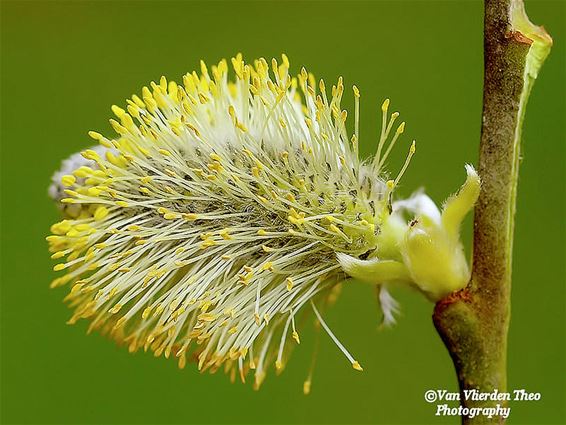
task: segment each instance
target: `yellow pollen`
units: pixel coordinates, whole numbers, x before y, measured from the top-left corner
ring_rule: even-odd
[[[122,306],[122,305],[118,303],[119,304],[117,304],[109,310],[109,313],[114,314],[118,313],[121,310]]]
[[[308,395],[310,393],[311,389],[311,379],[307,380],[303,383],[303,391],[304,395]]]
[[[95,211],[94,215],[94,219],[97,221],[103,220],[108,214],[109,212],[107,208],[103,206],[99,206]]]
[[[69,187],[75,184],[76,180],[76,177],[73,175],[66,175],[61,178],[61,182],[64,186]]]
[[[168,212],[163,215],[164,219],[168,220],[172,220],[177,219],[181,217],[181,215],[177,213]]]
[[[294,283],[292,279],[293,278],[287,277],[286,280],[286,287],[288,291],[291,291],[293,287]]]
[[[359,363],[358,361],[354,361],[352,364],[352,366],[355,370],[362,371],[363,371],[363,369]]]

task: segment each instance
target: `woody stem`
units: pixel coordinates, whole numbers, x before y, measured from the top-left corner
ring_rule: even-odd
[[[433,315],[434,324],[449,352],[454,363],[460,388],[462,405],[466,407],[493,407],[502,401],[477,401],[465,399],[464,390],[476,389],[481,392],[506,391],[507,377],[506,364],[507,342],[510,308],[511,270],[514,222],[518,176],[521,129],[528,97],[537,74],[552,45],[552,40],[543,28],[532,24],[525,13],[522,0],[485,0],[484,21],[484,70],[483,109],[479,164],[479,174],[482,180],[480,196],[475,209],[472,277],[466,288],[438,302]],[[490,423],[501,423],[505,420],[500,416],[489,418],[479,415],[473,418],[462,417],[463,424]]]

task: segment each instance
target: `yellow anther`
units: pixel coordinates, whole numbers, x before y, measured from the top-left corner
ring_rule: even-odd
[[[410,151],[409,151],[411,155],[415,153],[416,151],[416,141],[413,141],[410,148]]]
[[[226,260],[230,260],[232,257],[229,255],[223,255],[222,254],[221,259]]]
[[[118,304],[120,303],[117,304],[109,310],[109,313],[114,314],[118,313],[121,309],[122,308],[122,304]]]
[[[111,151],[107,151],[105,154],[106,159],[113,165],[120,168],[124,168],[127,164],[125,160],[124,160],[122,156],[116,157]]]
[[[358,98],[360,97],[360,92],[357,86],[355,84],[353,87],[354,96]]]
[[[67,251],[58,251],[51,255],[51,259],[59,259],[65,256],[66,252]]]
[[[215,314],[209,313],[203,313],[198,316],[198,320],[206,322],[211,322],[217,319],[217,317]]]
[[[165,149],[159,149],[158,152],[163,155],[167,156],[171,156],[171,152]]]
[[[116,205],[124,208],[128,207],[130,205],[127,202],[123,201],[115,201]]]
[[[295,196],[291,193],[287,193],[285,196],[285,198],[291,202],[296,202],[296,200]]]
[[[297,342],[295,343],[300,344],[300,340],[299,335],[297,331],[293,331],[292,334],[292,338]]]
[[[140,108],[145,108],[145,104],[144,103],[136,94],[132,95],[132,99],[136,105]]]
[[[82,152],[81,151],[81,155],[86,159],[91,160],[98,162],[100,159],[100,158],[97,152],[89,149]]]
[[[125,110],[121,108],[116,105],[112,105],[111,108],[113,113],[119,118],[120,118],[125,114]]]
[[[63,220],[63,221],[53,224],[51,227],[50,231],[56,235],[63,235],[67,233],[71,228],[71,224],[72,223],[67,220]]]
[[[274,251],[274,249],[268,246],[264,245],[262,245],[262,250],[265,252],[270,252]]]
[[[342,233],[341,231],[336,225],[332,224],[329,227],[333,232],[341,234]]]
[[[72,173],[77,177],[82,178],[84,178],[93,173],[93,170],[89,167],[85,166],[81,166],[76,170]]]
[[[205,240],[211,237],[212,235],[212,233],[208,232],[204,232],[199,235],[200,239],[204,241]]]
[[[257,231],[257,234],[260,236],[266,236],[268,233],[263,229],[261,229]]]
[[[183,213],[182,216],[185,220],[189,221],[193,221],[198,219],[198,214],[192,213]]]
[[[199,91],[198,96],[199,100],[201,104],[205,104],[209,100],[207,96],[204,94],[200,92]]]
[[[161,76],[160,78],[159,87],[163,92],[166,92],[167,88],[167,80],[165,76]]]
[[[180,305],[181,301],[180,299],[176,298],[170,303],[169,308],[169,310],[172,311],[176,310],[179,305]]]
[[[109,121],[111,125],[117,134],[122,135],[126,135],[128,132],[127,128],[122,125],[115,120],[114,119],[110,119]],[[92,158],[88,158],[86,159],[90,159]]]
[[[363,371],[363,369],[359,363],[358,361],[354,361],[352,364],[352,366],[355,370],[362,371]]]
[[[63,263],[59,263],[61,264],[56,264],[53,268],[54,271],[60,271],[65,269],[66,267],[67,266]]]
[[[68,275],[66,275],[59,278],[53,280],[50,285],[50,288],[53,288],[61,286],[65,284],[69,281],[71,277]]]
[[[383,112],[386,112],[388,109],[390,102],[390,100],[389,99],[385,99],[383,103],[382,104],[381,108]]]
[[[212,171],[221,172],[225,169],[224,168],[219,162],[215,161],[215,162],[207,164],[208,169]]]
[[[262,266],[262,270],[266,271],[269,270],[269,271],[273,271],[273,263],[271,262],[267,262]]]
[[[149,315],[151,313],[152,307],[150,306],[144,309],[142,313],[142,319],[146,319]]]
[[[287,277],[286,280],[286,289],[289,291],[291,291],[294,285],[294,282],[291,277]]]
[[[311,380],[309,379],[303,383],[303,391],[304,395],[308,395],[310,393],[311,389]]]
[[[113,327],[114,330],[119,329],[124,324],[127,319],[126,317],[121,317],[116,323]]]
[[[128,100],[127,100],[129,103],[127,107],[128,112],[133,116],[137,118],[140,118],[140,108],[135,103]]]
[[[94,197],[98,197],[102,192],[98,187],[90,187],[89,189],[88,187],[87,194],[90,196]]]
[[[181,217],[181,214],[178,213],[168,212],[163,215],[164,219],[168,220],[172,220],[177,219]]]
[[[229,335],[230,334],[234,334],[237,333],[238,329],[236,326],[234,326],[228,330]]]
[[[95,253],[91,251],[92,252],[90,252],[84,256],[84,260],[83,260],[85,263],[90,261],[91,260],[95,257]]]
[[[200,245],[201,249],[204,249],[211,246],[217,245],[217,242],[212,239],[205,239]]]
[[[65,175],[61,178],[61,182],[64,186],[69,187],[75,184],[76,182],[76,177],[73,175]]]
[[[297,218],[291,215],[290,214],[287,218],[292,224],[299,225],[303,224],[305,221],[305,219],[303,218]]]
[[[94,131],[89,131],[88,134],[91,138],[97,141],[100,141],[105,138],[99,133]]]

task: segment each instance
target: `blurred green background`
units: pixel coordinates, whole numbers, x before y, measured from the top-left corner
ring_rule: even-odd
[[[372,290],[360,284],[347,285],[338,303],[327,315],[327,321],[365,367],[364,373],[354,372],[328,338],[323,338],[311,395],[303,396],[302,389],[311,355],[312,330],[303,329],[301,343],[282,376],[270,375],[259,393],[249,385],[233,384],[222,374],[201,376],[193,364],[180,372],[174,362],[142,354],[132,355],[98,335],[85,336],[86,324],[64,325],[70,313],[61,301],[67,290],[47,288],[54,274],[44,238],[59,214],[46,192],[50,177],[62,159],[92,143],[85,133],[92,129],[109,134],[110,104],[124,104],[124,99],[163,74],[178,81],[185,72],[197,69],[201,57],[210,64],[241,51],[248,60],[288,53],[294,73],[304,66],[329,83],[342,74],[348,87],[356,83],[362,92],[361,145],[364,156],[374,151],[379,130],[379,104],[388,96],[407,122],[405,144],[390,161],[391,170],[399,169],[411,137],[418,140],[418,152],[402,183],[404,196],[422,185],[439,203],[464,180],[464,163],[476,163],[480,125],[482,78],[482,3],[478,1],[255,2],[3,1],[1,5],[2,256],[1,309],[1,419],[3,423],[98,424],[109,423],[339,423],[460,423],[457,417],[434,417],[435,407],[422,399],[426,389],[457,390],[452,364],[431,323],[432,305],[416,293],[400,290],[395,294],[402,304],[402,314],[395,329],[377,331],[378,317]],[[542,401],[513,403],[509,424],[565,423],[565,166],[565,3],[561,1],[529,1],[526,8],[533,22],[546,25],[556,44],[536,83],[527,112],[516,228],[512,316],[509,347],[509,388],[541,392]],[[463,235],[469,247],[470,218]],[[349,90],[345,106],[354,104]]]

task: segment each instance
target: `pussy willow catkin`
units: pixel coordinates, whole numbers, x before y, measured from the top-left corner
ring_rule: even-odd
[[[388,179],[383,167],[406,123],[397,124],[398,113],[388,114],[389,100],[382,103],[383,123],[375,157],[364,162],[358,158],[359,90],[353,86],[355,105],[353,136],[347,135],[347,112],[339,106],[345,90],[341,77],[328,93],[323,81],[318,82],[303,68],[296,78],[290,76],[288,58],[283,55],[281,63],[260,59],[245,65],[240,54],[232,60],[233,74],[224,60],[209,69],[201,62],[201,73],[187,73],[181,86],[163,77],[127,101],[126,109],[111,107],[118,120],[110,121],[118,136],[110,139],[95,132],[89,133],[100,145],[66,159],[49,192],[60,204],[65,219],[53,225],[48,240],[53,259],[61,259],[54,269],[65,274],[52,282],[53,287],[68,284],[72,287],[66,299],[74,311],[69,323],[88,317],[91,331],[97,329],[128,345],[130,351],[152,350],[156,356],[177,357],[181,368],[189,357],[196,360],[199,369],[215,371],[221,367],[243,380],[252,369],[258,388],[270,366],[284,368],[293,345],[300,343],[297,317],[310,311],[356,370],[363,369],[325,323],[320,313],[335,299],[339,285],[349,276],[377,285],[385,322],[392,322],[396,304],[387,292],[387,284],[409,283],[434,301],[465,285],[470,274],[458,236],[460,222],[473,205],[479,190],[479,179],[471,166],[467,167],[468,179],[458,194],[447,201],[442,211],[422,192],[396,202],[393,193],[416,149],[413,141],[405,163],[393,179]]]

